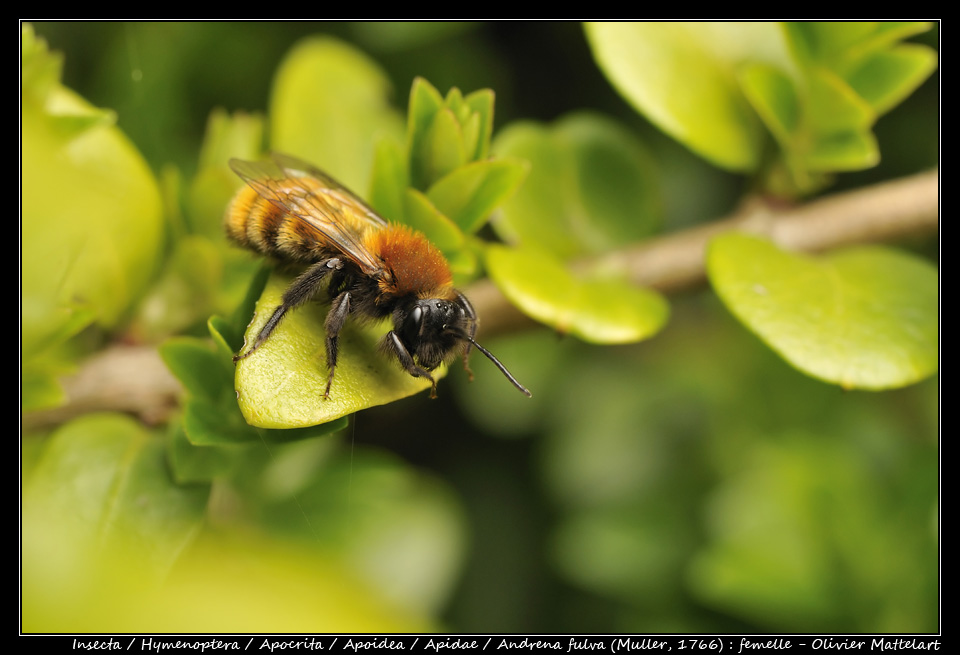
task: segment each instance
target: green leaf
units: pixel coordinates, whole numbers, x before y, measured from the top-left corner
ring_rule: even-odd
[[[804,21],[783,23],[784,31],[793,53],[802,65],[824,65],[844,76],[864,59],[892,46],[902,39],[929,30],[931,24],[922,22],[835,22]]]
[[[455,254],[464,247],[465,237],[460,228],[438,209],[424,193],[412,188],[407,188],[403,197],[405,222],[409,226],[421,232],[446,255]]]
[[[20,382],[21,402],[21,411],[26,412],[55,407],[66,401],[65,394],[58,380],[59,375],[65,373],[66,369],[62,366],[57,366],[54,362],[43,360],[34,360],[31,366],[24,368],[21,372]]]
[[[908,385],[931,375],[937,368],[938,341],[937,272],[930,265],[911,256],[880,247],[863,247],[846,250],[818,259],[786,253],[765,240],[741,234],[727,234],[712,241],[707,262],[710,280],[722,300],[738,319],[792,365],[813,377],[848,388],[883,389]]]
[[[903,44],[891,50],[879,53],[863,61],[861,65],[850,73],[849,82],[852,88],[870,104],[878,115],[884,114],[902,101],[920,85],[937,67],[937,56],[929,47],[913,44]]]
[[[810,171],[852,171],[859,170],[878,164],[880,157],[879,148],[873,134],[869,131],[852,130],[816,135],[804,156],[804,163]]]
[[[264,148],[264,120],[261,116],[239,113],[231,116],[221,109],[215,109],[209,116],[200,153],[198,170],[189,187],[186,207],[192,231],[222,241],[224,208],[242,183],[241,179],[228,167],[228,161],[234,157],[247,160],[259,160]]]
[[[157,342],[170,335],[184,332],[202,323],[215,308],[224,275],[222,226],[216,240],[201,235],[185,235],[177,239],[160,277],[143,298],[129,331],[142,341]]]
[[[25,85],[21,98],[21,230],[21,329],[24,353],[34,353],[75,330],[78,315],[108,328],[115,327],[157,272],[164,250],[164,217],[159,187],[150,168],[134,146],[114,123],[111,112],[100,111],[59,82],[60,57],[48,53],[43,42],[34,38],[30,28],[24,25],[21,63]]]
[[[306,39],[293,48],[276,73],[270,104],[270,144],[272,149],[292,154],[332,172],[336,178],[352,189],[367,189],[375,144],[384,134],[399,137],[402,132],[402,121],[389,102],[390,82],[378,65],[364,54],[347,44],[328,37]]]
[[[370,205],[386,220],[396,222],[404,222],[404,192],[409,185],[409,174],[407,168],[406,154],[399,141],[390,138],[381,140],[377,145],[372,174],[371,191],[369,198]]]
[[[650,235],[659,225],[661,213],[657,171],[646,150],[633,134],[615,122],[596,114],[578,113],[567,116],[550,127],[529,123],[515,123],[498,135],[495,148],[499,155],[520,158],[530,162],[530,172],[516,194],[503,203],[501,216],[493,225],[506,241],[538,246],[567,260],[575,256],[605,252]]]
[[[226,358],[230,358],[242,348],[243,340],[243,329],[235,330],[234,325],[225,319],[219,316],[211,316],[207,324],[209,332],[221,355]]]
[[[379,352],[378,341],[390,328],[381,324],[361,326],[350,320],[340,334],[338,363],[329,398],[323,399],[327,376],[324,322],[330,304],[317,302],[307,304],[290,313],[256,352],[237,363],[235,383],[240,408],[247,423],[254,426],[281,429],[310,426],[325,423],[368,407],[385,404],[430,388],[428,380],[410,377],[396,362]],[[281,304],[282,294],[293,279],[287,275],[274,274],[269,280],[257,305],[256,313],[246,332],[246,343],[251,344],[275,308]],[[431,373],[436,380],[444,376],[446,368],[442,367]]]
[[[436,115],[444,106],[443,98],[437,90],[424,78],[416,77],[411,87],[407,125],[407,145],[411,185],[418,189],[426,189],[429,185],[429,173],[426,168],[428,162],[418,154],[426,150],[427,135],[434,122]]]
[[[95,316],[89,309],[80,309],[72,310],[64,309],[58,332],[50,334],[48,343],[35,343],[38,352],[29,352],[22,348],[21,392],[21,411],[30,411],[56,406],[66,400],[58,379],[74,369],[74,356],[68,348],[57,348],[62,344],[92,322]]]
[[[325,450],[318,455],[318,448],[304,444],[280,450],[261,476],[265,490],[261,495],[260,520],[271,533],[294,536],[314,546],[318,543],[326,550],[343,553],[347,563],[375,588],[383,589],[387,597],[402,607],[435,613],[440,608],[457,580],[464,546],[464,528],[462,512],[450,490],[439,481],[409,466],[391,453],[349,449]],[[349,497],[344,497],[344,489],[351,489]]]
[[[809,112],[808,119],[818,132],[833,132],[851,130],[864,130],[872,126],[876,118],[875,111],[840,77],[827,69],[811,69],[807,75]]]
[[[451,110],[459,123],[463,123],[467,120],[469,113],[469,108],[464,105],[462,92],[457,87],[452,87],[448,92],[444,100],[444,106]]]
[[[529,166],[525,161],[507,158],[474,162],[458,168],[442,178],[430,187],[427,196],[438,209],[460,227],[464,232],[471,234],[480,229],[491,212],[512,196],[528,172]]]
[[[257,531],[225,528],[206,535],[184,552],[163,584],[144,584],[144,564],[136,559],[136,552],[122,553],[77,544],[58,526],[52,526],[43,537],[25,540],[23,599],[23,630],[27,633],[83,633],[87,631],[113,633],[204,633],[208,632],[323,633],[346,631],[360,633],[436,632],[439,627],[410,607],[391,602],[354,573],[344,559],[319,550],[315,544],[297,545],[258,536]]]
[[[71,547],[81,548],[96,544],[102,548],[131,549],[140,555],[143,574],[153,577],[166,572],[200,528],[210,488],[206,485],[180,486],[171,479],[167,468],[163,442],[146,434],[133,420],[120,415],[92,414],[66,424],[49,440],[24,493],[23,504],[25,543],[44,542],[49,528],[56,526],[59,536],[68,538]]]
[[[631,104],[664,131],[716,165],[734,171],[753,171],[759,166],[765,138],[762,127],[741,94],[736,81],[736,69],[745,62],[764,63],[786,70],[792,70],[783,35],[775,23],[586,23],[586,34],[597,63],[614,86]]]
[[[669,311],[666,301],[657,293],[618,280],[604,279],[581,280],[573,277],[556,258],[542,251],[491,246],[487,251],[487,266],[491,277],[507,298],[527,315],[563,333],[569,333],[587,342],[601,344],[631,343],[651,337],[665,324]]]
[[[228,369],[222,357],[209,342],[189,337],[178,337],[169,340],[160,346],[159,351],[165,364],[191,394],[207,400],[215,400],[222,396],[225,388],[228,389],[232,371]]]
[[[173,422],[170,427],[167,442],[167,455],[173,477],[180,484],[203,482],[211,482],[216,478],[225,476],[234,470],[240,458],[250,451],[251,447],[245,444],[220,447],[199,446],[192,443],[188,438],[182,422]]]
[[[784,149],[790,147],[800,126],[801,110],[796,88],[792,79],[777,68],[762,64],[747,64],[741,70],[739,79],[745,95],[773,135]]]
[[[426,189],[436,181],[463,165],[468,161],[460,124],[452,111],[445,108],[436,113],[432,122],[426,132],[418,150],[411,152],[412,161],[416,162],[416,166],[410,166],[419,173],[413,180],[425,186],[413,185],[420,190]]]
[[[475,148],[469,150],[469,141],[466,136],[467,132],[465,127],[465,140],[468,144],[468,154],[471,160],[475,161],[483,159],[488,156],[491,138],[493,131],[495,95],[492,89],[481,89],[467,95],[463,102],[472,110],[474,116],[477,116],[477,131]]]
[[[232,402],[222,399],[215,402],[199,397],[187,397],[183,402],[182,424],[186,435],[190,443],[196,446],[227,446],[257,442],[259,438],[256,430],[245,423]]]
[[[911,477],[919,481],[927,465],[918,468],[906,449],[890,443],[891,452],[908,461],[878,466],[877,452],[845,438],[850,428],[841,426],[822,434],[809,434],[792,425],[781,433],[761,434],[756,445],[711,496],[708,540],[686,571],[693,592],[701,601],[773,632],[789,629],[804,632],[860,631],[864,632],[937,631],[937,616],[924,616],[923,607],[936,604],[937,538],[929,534],[927,517],[918,498],[936,498],[936,489],[907,483]],[[902,565],[890,566],[891,552],[903,555]],[[871,434],[871,440],[882,443],[887,435]],[[906,434],[895,434],[903,444],[911,441]]]

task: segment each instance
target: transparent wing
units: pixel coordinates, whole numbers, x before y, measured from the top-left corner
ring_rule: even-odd
[[[380,270],[379,260],[363,246],[363,235],[369,231],[383,229],[387,224],[373,209],[343,185],[318,168],[288,155],[274,154],[271,160],[255,162],[233,159],[229,163],[231,168],[262,197],[283,211],[299,219],[316,234],[318,241],[329,245],[356,263],[368,275]]]

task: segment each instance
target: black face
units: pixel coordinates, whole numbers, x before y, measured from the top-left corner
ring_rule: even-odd
[[[474,321],[468,315],[464,307],[455,302],[439,299],[417,299],[395,314],[395,331],[420,366],[429,371],[434,369],[451,355],[460,352],[473,332]]]

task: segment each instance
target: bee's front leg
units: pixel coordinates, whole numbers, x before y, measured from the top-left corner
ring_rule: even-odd
[[[467,329],[470,339],[474,339],[477,330],[478,322],[477,314],[469,300],[461,292],[457,291],[457,303],[468,320],[468,325]],[[468,340],[463,351],[462,359],[464,368],[469,380],[473,381],[474,375],[469,365],[469,359],[472,343]]]
[[[425,377],[432,383],[431,398],[437,398],[436,387],[436,382],[429,372],[416,364],[413,359],[408,350],[394,330],[390,330],[384,338],[382,342],[382,347],[397,358],[406,371],[413,377]]]

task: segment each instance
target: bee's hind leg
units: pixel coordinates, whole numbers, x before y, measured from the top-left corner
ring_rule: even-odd
[[[246,352],[234,356],[233,360],[236,362],[249,356],[266,341],[288,311],[296,308],[314,297],[322,285],[322,281],[327,274],[342,267],[342,261],[338,258],[332,258],[314,264],[296,278],[285,291],[282,297],[282,304],[276,308],[268,320],[261,329],[252,345]]]

